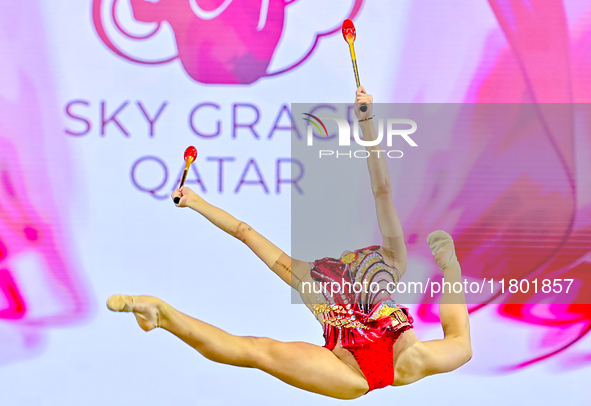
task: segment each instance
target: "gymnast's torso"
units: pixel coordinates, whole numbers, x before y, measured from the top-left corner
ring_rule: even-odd
[[[389,357],[389,368],[393,368],[399,355],[418,340],[412,330],[413,320],[407,309],[393,301],[392,294],[401,275],[392,262],[387,260],[380,246],[375,245],[353,251],[345,251],[338,259],[326,257],[307,264],[308,270],[301,279],[297,288],[304,302],[314,314],[322,326],[325,340],[324,347],[332,351],[338,357],[365,375],[381,363],[380,358]],[[394,376],[388,384],[394,384]]]

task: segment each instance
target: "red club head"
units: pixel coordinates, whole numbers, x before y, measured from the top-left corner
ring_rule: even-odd
[[[353,23],[350,19],[348,19],[343,22],[342,28],[342,32],[344,39],[348,42],[354,42],[356,38],[356,32],[355,27]]]
[[[195,161],[197,156],[197,150],[194,146],[190,146],[185,150],[184,157],[185,161],[188,161],[186,160],[191,159],[191,162]]]

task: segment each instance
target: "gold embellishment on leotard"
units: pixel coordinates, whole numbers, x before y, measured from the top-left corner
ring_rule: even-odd
[[[348,264],[350,264],[354,262],[356,258],[356,254],[354,253],[349,253],[341,258],[341,262]]]
[[[389,316],[397,310],[398,308],[397,306],[395,307],[387,303],[382,303],[380,306],[373,314],[369,319],[371,321],[376,320],[382,317]]]
[[[327,304],[315,304],[313,307],[314,311],[314,315],[317,316],[322,313],[327,313],[331,311],[331,309],[329,305]]]
[[[357,320],[352,310],[347,310],[344,306],[340,305],[316,304],[313,308],[315,316],[322,314],[322,322],[336,327],[369,329],[369,327]],[[409,324],[408,318],[403,310],[399,307],[390,303],[382,303],[378,309],[367,321],[370,322],[375,321],[383,317],[390,317],[391,321],[391,326],[394,328]]]
[[[357,320],[352,310],[340,305],[317,304],[313,306],[313,310],[316,317],[322,315],[323,324],[324,323],[337,327],[352,328],[358,328],[367,329],[369,328]]]
[[[408,319],[405,313],[400,309],[397,313],[397,314],[399,318],[402,322],[408,322]]]
[[[336,320],[328,318],[323,321],[328,324],[336,327],[353,328],[358,328],[367,329],[370,328],[366,326],[358,321],[354,320],[355,321],[344,319]]]
[[[401,308],[397,308],[394,313],[390,316],[392,320],[392,326],[395,327],[402,324],[403,325],[410,325],[410,323],[406,314]]]
[[[401,308],[397,307],[395,311],[390,316],[390,317],[392,321],[392,327],[396,327],[404,325],[410,325],[410,323],[406,314]]]

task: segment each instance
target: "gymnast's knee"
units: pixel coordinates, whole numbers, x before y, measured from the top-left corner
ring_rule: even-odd
[[[244,341],[246,353],[246,362],[248,367],[256,368],[260,369],[266,365],[268,365],[273,356],[274,348],[278,342],[272,339],[264,337],[260,337],[246,336],[247,337],[242,337]]]

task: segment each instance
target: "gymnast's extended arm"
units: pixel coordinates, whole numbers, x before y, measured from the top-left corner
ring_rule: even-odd
[[[203,198],[186,186],[181,189],[177,189],[172,193],[172,198],[179,197],[181,198],[177,206],[182,207],[189,207],[201,214],[217,227],[246,244],[264,263],[284,281],[291,286],[295,287],[299,284],[301,277],[300,273],[303,275],[307,269],[306,263],[292,259],[280,249],[251,227],[244,222],[237,219],[230,214],[219,208],[205,201]],[[295,270],[292,273],[292,264]]]
[[[371,184],[376,206],[377,217],[383,240],[382,246],[387,258],[391,260],[403,276],[407,265],[407,255],[401,223],[392,199],[392,187],[383,151],[380,144],[373,146],[366,146],[369,156],[367,160],[371,179]],[[365,90],[361,85],[356,92],[355,110],[365,141],[376,140],[377,136],[374,123],[372,119],[372,107],[373,97],[365,92]],[[362,112],[358,109],[361,104],[365,104],[369,107],[366,112]]]

